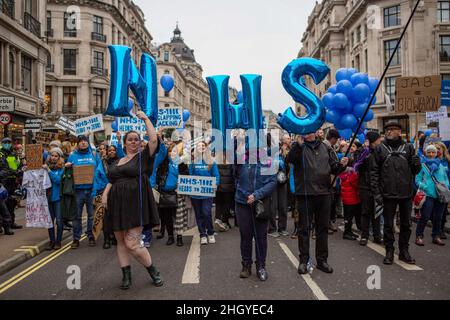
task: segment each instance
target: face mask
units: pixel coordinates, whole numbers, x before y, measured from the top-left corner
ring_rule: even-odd
[[[2,145],[5,150],[10,150],[12,146],[11,144],[7,143],[3,144]]]

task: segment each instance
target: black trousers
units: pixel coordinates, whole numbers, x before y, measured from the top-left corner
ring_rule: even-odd
[[[174,236],[174,221],[176,214],[176,208],[158,208],[159,216],[160,214],[161,223],[161,227],[160,232],[162,233],[165,227],[167,230],[168,236]]]
[[[279,232],[286,231],[287,227],[287,201],[288,199],[287,194],[288,184],[286,183],[284,184],[278,184],[275,190],[272,195],[271,210],[271,217],[269,225],[269,232],[274,232],[278,231]],[[277,225],[277,215],[278,217],[278,228]]]
[[[344,213],[345,233],[351,233],[352,231],[353,220],[354,218],[358,229],[360,230],[361,228],[361,204],[357,204],[355,205],[344,205]]]
[[[384,208],[383,212],[384,220],[384,239],[385,245],[387,249],[393,249],[395,240],[394,231],[394,218],[396,213],[397,205],[399,208],[400,216],[400,225],[399,248],[400,250],[404,250],[409,248],[409,242],[411,234],[411,224],[410,217],[412,209],[412,198],[402,199],[390,199],[384,198]]]
[[[362,233],[361,237],[367,239],[369,238],[369,233],[370,223],[372,226],[372,230],[374,239],[381,239],[381,235],[380,218],[375,219],[375,202],[373,196],[368,192],[360,191],[360,199],[362,204],[361,217],[361,223]]]
[[[232,192],[218,192],[216,193],[215,204],[215,219],[218,219],[225,223],[228,223],[231,213],[231,211],[235,204],[234,197],[234,193]]]
[[[307,263],[310,256],[309,250],[310,242],[310,236],[309,229],[314,217],[316,236],[316,258],[317,262],[327,262],[328,256],[328,228],[330,216],[331,202],[331,195],[321,195],[319,196],[297,196],[299,215],[299,228],[298,243],[300,254],[300,263]]]
[[[8,209],[10,216],[11,220],[11,224],[14,224],[15,222],[15,209],[17,204],[17,200],[13,198],[9,197],[6,201],[6,205]]]
[[[3,201],[0,201],[0,227],[10,226],[11,224],[11,217],[5,200],[1,200]]]
[[[336,202],[339,198],[339,195],[334,187],[332,188],[331,201],[330,217],[330,221],[332,222],[336,222],[336,215],[337,217],[336,210]]]

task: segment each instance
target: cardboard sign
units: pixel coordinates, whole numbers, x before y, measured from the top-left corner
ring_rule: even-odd
[[[92,165],[82,165],[80,166],[73,166],[74,184],[77,185],[91,184],[93,183],[94,175],[94,166]]]
[[[139,133],[143,133],[146,132],[146,127],[144,121],[141,120],[137,118],[127,117],[119,117],[118,120],[118,131],[122,133],[124,133],[130,131],[135,131]]]
[[[397,113],[413,113],[436,112],[441,106],[441,78],[438,74],[434,76],[418,77],[400,77],[396,79],[396,88],[395,111]]]
[[[35,134],[35,138],[38,144],[48,144],[52,141],[56,140],[57,138],[57,134],[48,132],[38,132]]]
[[[439,119],[439,134],[442,139],[442,141],[450,141],[450,118]]]
[[[55,126],[56,127],[62,130],[67,131],[67,130],[73,135],[77,134],[76,133],[75,127],[75,123],[72,121],[64,117],[60,117]]]
[[[431,123],[435,122],[439,122],[439,119],[448,117],[447,108],[446,106],[442,106],[437,112],[427,112],[426,115],[426,124],[428,125]]]
[[[88,133],[92,133],[104,130],[103,119],[102,113],[98,115],[96,115],[84,118],[79,119],[75,121],[75,125],[76,135],[83,135]]]
[[[28,170],[38,170],[42,169],[43,161],[43,148],[42,144],[28,144],[30,145],[26,145],[25,150],[27,165],[26,165]]]
[[[183,128],[183,113],[182,108],[176,107],[174,108],[159,108],[158,111],[158,120],[157,124],[158,128]]]
[[[180,175],[178,179],[178,185],[177,194],[183,194],[193,196],[198,196],[215,197],[216,189],[216,178],[214,177],[194,176],[190,176]]]

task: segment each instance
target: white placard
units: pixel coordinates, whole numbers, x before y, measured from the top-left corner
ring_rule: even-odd
[[[73,135],[77,134],[76,133],[75,127],[75,123],[72,121],[62,116],[61,116],[55,125],[55,127],[65,131],[67,130]]]
[[[439,134],[442,139],[442,141],[450,141],[450,118],[441,118],[439,121]]]
[[[437,112],[426,112],[426,123],[427,125],[433,122],[439,122],[439,119],[444,118],[448,118],[447,109],[447,107],[445,106],[441,106]]]
[[[173,107],[175,108],[159,108],[158,111],[158,120],[157,124],[158,128],[183,128],[183,112],[182,108],[178,107]]]
[[[111,136],[110,142],[110,146],[117,146],[119,142],[118,143],[117,135],[116,133],[112,133]],[[121,143],[123,146],[123,143],[124,135],[121,135]]]
[[[15,97],[9,96],[1,96],[0,99],[0,112],[14,112],[15,110]]]
[[[137,118],[127,117],[119,117],[118,120],[118,131],[122,133],[124,133],[130,131],[135,131],[139,133],[147,132],[146,131],[146,127],[144,121],[141,120]]]
[[[195,176],[179,175],[178,181],[178,185],[177,194],[183,194],[192,196],[196,196],[215,197],[216,183],[216,177]]]
[[[88,133],[92,133],[105,130],[104,129],[103,121],[103,117],[102,114],[92,116],[88,117],[79,119],[75,121],[76,136],[77,135],[83,135]]]

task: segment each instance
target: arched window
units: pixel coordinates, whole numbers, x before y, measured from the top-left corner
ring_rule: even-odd
[[[11,51],[9,54],[9,79],[10,87],[13,88],[15,87],[15,60],[14,55]]]

